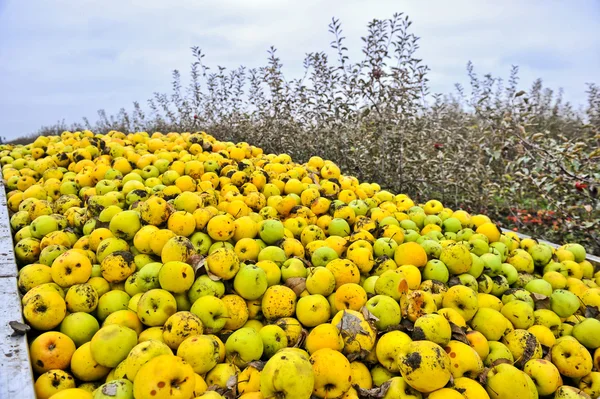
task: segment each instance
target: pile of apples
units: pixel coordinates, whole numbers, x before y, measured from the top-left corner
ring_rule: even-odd
[[[105,135],[82,131],[41,138],[26,146],[0,145],[0,161],[8,199],[24,318],[30,328],[30,354],[38,399],[92,398],[147,399],[175,398],[306,399],[312,398],[467,399],[597,398],[600,394],[600,277],[580,244],[567,244],[558,249],[502,231],[486,216],[448,209],[435,199],[419,205],[409,198],[342,174],[334,163],[314,156],[301,165],[285,154],[273,155],[246,143],[221,142],[206,133],[124,133],[113,131]]]

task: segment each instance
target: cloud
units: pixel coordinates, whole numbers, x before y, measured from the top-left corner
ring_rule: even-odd
[[[0,101],[1,135],[13,137],[34,131],[40,126],[57,120],[78,121],[83,116],[94,118],[97,109],[104,108],[111,113],[136,101],[144,102],[156,91],[169,91],[171,69],[180,69],[186,77],[191,60],[190,46],[198,45],[203,49],[208,65],[257,67],[265,63],[268,46],[276,46],[286,73],[295,78],[301,73],[302,60],[307,52],[327,50],[331,39],[326,27],[333,16],[341,18],[351,57],[360,57],[361,36],[366,32],[366,23],[373,18],[388,18],[395,12],[404,11],[413,21],[412,31],[421,37],[419,55],[431,68],[431,87],[434,92],[451,92],[456,82],[467,84],[465,68],[468,59],[473,61],[480,76],[487,72],[506,78],[512,64],[520,65],[522,84],[526,88],[538,76],[552,88],[564,87],[566,98],[579,105],[585,101],[585,82],[599,81],[600,59],[599,29],[600,3],[592,0],[574,3],[554,1],[433,1],[421,2],[390,0],[365,2],[360,0],[335,1],[223,0],[139,0],[127,2],[111,0],[0,1]]]

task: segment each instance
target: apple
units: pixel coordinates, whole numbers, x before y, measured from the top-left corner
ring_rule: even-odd
[[[515,268],[515,267],[510,264],[506,263],[502,263],[501,267],[500,274],[506,277],[508,284],[510,285],[514,284],[517,280],[519,276],[518,272]]]
[[[497,275],[490,278],[492,278],[493,285],[491,293],[493,295],[499,297],[510,287],[507,280],[507,278],[501,275]]]
[[[281,349],[286,348],[288,344],[287,336],[284,330],[280,327],[276,325],[265,325],[258,331],[260,336],[263,343],[263,359],[268,359],[270,358]]]
[[[483,272],[491,277],[497,275],[501,272],[502,268],[502,260],[497,254],[487,253],[480,256],[480,260],[484,263],[484,270]]]
[[[445,264],[441,260],[433,259],[428,261],[424,268],[422,272],[424,280],[436,280],[447,284],[449,277],[449,272]]]
[[[487,242],[481,239],[473,239],[469,241],[469,245],[471,253],[476,254],[474,255],[481,256],[489,252],[489,246]]]
[[[225,287],[223,281],[216,281],[212,280],[209,276],[204,274],[198,277],[194,282],[188,292],[188,298],[192,304],[199,298],[207,295],[214,296],[220,298],[225,294]]]
[[[400,283],[405,277],[403,273],[397,270],[388,270],[381,274],[375,283],[375,293],[379,295],[386,295],[390,297],[395,300],[399,300],[401,295],[398,288]]]
[[[528,251],[532,258],[536,267],[541,267],[546,265],[551,260],[552,256],[552,248],[545,244],[538,244],[531,246]]]
[[[204,256],[208,255],[210,247],[213,243],[211,237],[207,234],[203,232],[194,232],[189,238],[197,252],[201,255]]]
[[[111,290],[100,296],[96,310],[96,315],[99,321],[104,321],[108,315],[119,310],[128,309],[128,305],[131,298],[126,292],[118,290]]]
[[[327,227],[327,232],[329,236],[336,236],[345,237],[349,236],[352,232],[350,226],[346,220],[341,218],[333,218]]]
[[[138,338],[135,331],[127,327],[116,324],[111,324],[100,328],[93,337],[91,341],[91,351],[93,359],[100,365],[113,368],[126,358],[132,348],[136,346],[138,342]]]
[[[276,243],[284,238],[284,231],[285,229],[283,223],[278,220],[268,219],[263,222],[260,226],[259,231],[259,235],[262,240],[266,243],[270,245]]]
[[[348,206],[353,210],[356,216],[362,216],[366,215],[369,209],[368,205],[362,200],[358,199],[349,202]]]
[[[388,216],[384,218],[379,222],[379,226],[382,227],[390,225],[400,226],[400,224],[398,220],[394,217],[392,216]]]
[[[478,290],[479,284],[476,278],[471,275],[467,273],[464,273],[459,275],[458,276],[461,284],[472,289],[473,291],[477,292]]]
[[[480,257],[472,253],[471,252],[472,263],[471,268],[466,273],[470,274],[476,278],[479,278],[482,274],[484,270],[484,264]]]
[[[416,223],[409,219],[406,219],[399,222],[401,228],[402,228],[405,230],[410,230],[417,231],[420,229],[419,228]]]
[[[147,264],[140,269],[137,273],[136,278],[136,284],[142,292],[146,292],[152,289],[160,288],[159,277],[159,272],[162,267],[162,263],[157,262],[153,262]]]
[[[254,300],[260,298],[264,293],[268,287],[267,275],[264,270],[254,265],[246,265],[240,269],[234,278],[233,286],[238,295],[239,295],[246,300]]]
[[[315,250],[311,257],[312,265],[316,267],[321,266],[325,266],[331,261],[339,257],[335,250],[327,246],[323,246]]]
[[[377,239],[373,245],[373,252],[376,257],[385,256],[390,257],[388,258],[393,258],[396,249],[398,245],[392,238],[382,237]]]
[[[426,252],[428,259],[438,259],[440,256],[442,252],[442,248],[441,244],[437,241],[432,239],[424,239],[420,244]]]
[[[576,295],[569,291],[562,289],[556,289],[550,297],[550,304],[551,310],[561,317],[565,318],[570,316],[574,314],[579,308],[579,299]]]
[[[444,232],[458,233],[462,228],[462,224],[461,224],[460,220],[454,217],[448,217],[443,221],[442,226]]]
[[[105,383],[95,390],[94,393],[93,399],[128,399],[133,398],[133,384],[130,380],[126,379],[117,379]]]
[[[443,223],[440,217],[436,215],[427,215],[425,219],[424,220],[424,225],[428,225],[433,224],[433,225],[442,226],[442,222]]]
[[[581,245],[576,243],[571,243],[563,246],[562,248],[572,253],[574,257],[574,261],[578,263],[583,262],[586,258],[586,252],[585,248]]]
[[[287,259],[287,256],[284,250],[278,247],[274,246],[267,246],[259,252],[258,259],[259,262],[265,260],[270,260],[276,263],[280,268]]]
[[[421,237],[419,233],[416,230],[412,229],[406,229],[404,233],[404,242],[416,242],[419,237]]]
[[[229,318],[229,313],[225,304],[220,298],[208,295],[199,298],[193,303],[190,311],[201,319],[203,325],[206,333],[214,333],[222,330]]]
[[[574,326],[572,332],[572,336],[576,338],[581,344],[588,348],[593,349],[600,347],[600,321],[594,318],[587,318]]]
[[[139,300],[137,308],[137,315],[144,324],[148,326],[159,326],[164,325],[168,318],[177,311],[177,302],[171,293],[163,289],[152,289],[142,295]]]
[[[304,263],[298,258],[291,258],[286,260],[281,267],[281,277],[284,282],[290,278],[297,277],[306,278],[308,274],[308,271]],[[324,264],[319,266],[325,266]]]
[[[260,334],[255,329],[244,327],[233,332],[227,339],[225,343],[226,355],[227,361],[234,364],[239,367],[245,367],[249,362],[258,360],[262,357],[264,348],[263,341]]]
[[[78,347],[91,340],[94,335],[100,328],[98,321],[90,314],[82,312],[70,313],[64,318],[59,327],[60,332],[71,338],[77,347]]]
[[[469,241],[470,239],[475,233],[471,228],[463,228],[457,232],[457,241]]]
[[[525,289],[531,293],[534,293],[544,295],[548,297],[552,295],[553,289],[552,285],[544,279],[533,279],[525,285]]]

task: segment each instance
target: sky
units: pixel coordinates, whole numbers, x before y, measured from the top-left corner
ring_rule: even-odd
[[[566,99],[578,106],[585,104],[586,81],[600,83],[600,0],[551,1],[535,0],[420,1],[398,0],[293,1],[275,0],[102,0],[0,0],[0,136],[15,138],[59,121],[78,122],[85,116],[95,121],[98,108],[114,114],[122,107],[130,108],[133,101],[145,102],[155,92],[169,92],[172,69],[180,69],[185,79],[192,60],[190,46],[199,46],[206,55],[206,63],[210,65],[259,67],[265,63],[269,46],[276,46],[287,77],[298,77],[302,70],[302,60],[307,52],[328,50],[331,38],[327,27],[333,17],[340,18],[351,54],[360,57],[361,37],[366,34],[366,24],[374,18],[389,18],[396,12],[405,12],[413,22],[412,32],[421,37],[419,55],[431,69],[429,76],[431,92],[450,93],[456,83],[467,84],[466,63],[472,60],[479,75],[487,73],[506,78],[512,65],[520,66],[521,88],[528,88],[535,78],[542,78],[546,87],[564,89]]]

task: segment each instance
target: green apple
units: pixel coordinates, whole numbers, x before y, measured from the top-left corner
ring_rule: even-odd
[[[530,307],[534,308],[535,304],[530,292],[525,289],[521,288],[511,288],[504,292],[501,299],[502,299],[503,304],[507,304],[512,301],[518,300],[527,303]]]
[[[552,261],[546,265],[543,270],[543,274],[545,274],[551,272],[557,272],[561,274],[566,277],[569,277],[569,271],[568,266],[560,262],[556,262]]]
[[[369,209],[368,205],[362,200],[358,199],[354,200],[353,200],[347,205],[354,211],[356,216],[361,216],[366,215]]]
[[[277,352],[281,349],[286,348],[288,344],[287,336],[284,330],[277,325],[273,324],[271,325],[267,325],[262,327],[259,332],[260,337],[263,343],[263,353],[262,357],[267,360],[273,356]]]
[[[489,348],[489,352],[488,356],[484,360],[484,365],[489,368],[493,363],[500,359],[504,359],[508,360],[511,364],[514,362],[514,358],[512,354],[506,345],[500,342],[494,341],[488,341]]]
[[[506,245],[504,243],[500,242],[494,242],[489,245],[490,249],[491,252],[499,254],[501,258],[502,262],[505,262],[508,257],[508,249]]]
[[[540,295],[551,296],[553,291],[552,285],[548,282],[542,279],[533,279],[525,285],[525,289],[531,293],[542,294]]]
[[[333,218],[327,227],[326,231],[329,236],[336,236],[345,237],[349,236],[352,232],[350,226],[346,220],[341,218]]]
[[[445,239],[445,235],[442,233],[438,231],[434,230],[430,231],[426,234],[426,237],[430,238],[436,241],[440,241]]]
[[[31,236],[34,238],[40,239],[44,237],[48,234],[54,231],[58,230],[58,222],[52,216],[48,215],[41,215],[31,222],[30,226]]]
[[[375,275],[374,276],[370,276],[363,281],[361,285],[367,294],[375,295],[375,286],[376,282],[379,277],[380,276]]]
[[[394,217],[392,216],[388,216],[384,218],[379,222],[379,226],[381,227],[389,225],[393,225],[400,226],[400,224],[398,220]]]
[[[445,237],[443,238],[449,240],[453,241],[457,241],[457,234],[453,232],[445,232],[443,236]]]
[[[404,274],[396,270],[388,270],[381,274],[375,283],[375,293],[379,295],[386,295],[396,300],[400,300],[400,292],[398,288],[400,283],[404,278]]]
[[[440,217],[436,215],[427,215],[423,221],[424,225],[428,225],[433,224],[438,226],[442,226],[442,222],[443,223]]]
[[[376,295],[368,300],[365,306],[369,311],[372,314],[379,319],[374,323],[379,331],[383,331],[390,327],[398,325],[401,320],[401,314],[400,307],[397,301],[386,295]]]
[[[215,333],[223,329],[229,317],[228,309],[222,300],[213,296],[207,295],[199,298],[193,303],[190,311],[201,319],[203,325],[207,334]]]
[[[510,287],[507,280],[507,278],[501,275],[497,275],[490,278],[492,278],[493,285],[491,293],[493,295],[499,297]]]
[[[211,237],[207,234],[203,232],[194,232],[189,238],[197,252],[202,255],[205,256],[208,254],[209,250],[213,243]]]
[[[108,315],[119,310],[128,309],[128,304],[131,297],[126,292],[118,290],[112,290],[107,292],[100,297],[98,301],[98,305],[96,309],[96,315],[99,321],[104,321]]]
[[[135,331],[127,327],[116,324],[110,324],[99,329],[93,337],[91,341],[91,351],[93,359],[99,364],[106,367],[114,368],[127,357],[132,348],[136,346],[138,342],[138,338]]]
[[[141,221],[139,212],[131,210],[128,210],[120,212],[110,219],[109,228],[115,237],[129,241],[132,240],[137,232],[141,227]]]
[[[459,279],[462,285],[466,286],[472,289],[472,290],[476,292],[478,291],[479,283],[478,283],[476,278],[468,273],[464,273],[457,276]]]
[[[590,349],[595,349],[600,347],[600,321],[594,318],[587,318],[574,326],[572,332],[572,336],[576,338],[581,344]]]
[[[70,337],[77,347],[78,347],[85,343],[90,341],[94,335],[100,328],[98,321],[90,314],[82,312],[70,313],[64,318],[59,327],[60,332]]]
[[[536,267],[542,267],[546,265],[551,260],[552,256],[552,248],[545,244],[536,244],[529,248],[528,252],[532,256],[534,263]]]
[[[471,268],[466,273],[470,274],[476,278],[479,278],[482,274],[484,270],[484,264],[480,257],[472,253],[471,252],[472,263]]]
[[[573,254],[574,256],[574,261],[578,263],[583,262],[586,258],[587,254],[585,248],[581,245],[577,243],[570,243],[564,245],[563,248],[567,250]]]
[[[469,241],[470,239],[475,233],[472,229],[468,228],[466,228],[459,230],[457,233],[457,241]]]
[[[406,219],[399,222],[400,226],[401,227],[406,230],[409,230],[418,231],[419,229],[416,223],[409,219]]]
[[[133,384],[130,380],[126,379],[116,379],[108,382],[102,385],[94,391],[93,395],[93,399],[133,399]]]
[[[394,239],[385,237],[381,237],[376,240],[373,245],[373,252],[375,257],[386,256],[390,258],[394,258],[395,251],[398,245]]]
[[[283,223],[278,220],[268,219],[261,224],[259,231],[259,235],[262,240],[266,243],[270,245],[276,243],[284,238],[284,227]]]
[[[518,280],[514,283],[514,287],[519,288],[524,288],[528,283],[534,279],[535,279],[535,276],[531,274],[527,273],[519,273]]]
[[[338,258],[337,252],[333,249],[327,246],[323,246],[315,250],[311,257],[311,261],[313,266],[317,267],[318,266],[326,266],[330,261]]]
[[[278,247],[274,246],[267,246],[259,252],[258,261],[269,260],[274,261],[280,268],[287,259],[287,255],[286,255],[284,250]]]
[[[225,287],[223,281],[215,281],[205,274],[198,277],[194,282],[188,292],[188,297],[191,303],[193,303],[202,296],[208,295],[213,296],[220,298],[225,294]]]
[[[444,232],[448,232],[457,233],[462,229],[462,226],[460,220],[456,218],[452,217],[448,217],[443,221],[442,226]]]
[[[428,261],[423,269],[422,274],[424,280],[436,280],[447,284],[449,277],[449,272],[445,264],[441,260],[433,259]]]
[[[481,239],[475,239],[469,241],[470,252],[478,256],[481,256],[489,252],[489,246],[487,242]]]
[[[409,214],[409,219],[414,222],[419,229],[421,229],[425,226],[424,222],[427,216],[424,212],[415,212]]]
[[[502,268],[502,261],[499,255],[491,253],[487,253],[480,256],[480,258],[484,265],[484,270],[483,272],[491,277],[497,275],[501,272]]]
[[[246,265],[239,270],[234,279],[233,285],[235,290],[240,296],[246,300],[254,300],[260,298],[264,293],[268,287],[268,283],[266,274],[264,270],[254,265]]]
[[[170,316],[177,312],[177,303],[174,297],[169,291],[162,289],[152,289],[142,295],[139,300],[137,308],[137,315],[144,324],[148,326],[162,326]]]
[[[223,248],[234,249],[234,245],[230,242],[226,241],[217,241],[212,244],[209,248],[208,253],[209,255],[216,251],[218,249]]]
[[[155,261],[151,255],[145,254],[138,254],[134,256],[134,262],[136,266],[136,271],[140,271],[143,267],[150,263],[154,263]]]
[[[308,271],[304,263],[298,258],[291,258],[286,260],[281,267],[281,277],[284,282],[290,278],[297,277],[306,278],[308,274]]]
[[[510,264],[506,263],[502,263],[501,268],[500,274],[504,275],[506,278],[509,285],[510,285],[514,284],[517,280],[519,275],[517,269],[516,271],[515,267]]]
[[[251,328],[244,327],[233,332],[227,339],[225,345],[226,355],[228,362],[232,363],[241,368],[246,366],[249,362],[259,360],[263,354],[264,346],[262,338],[260,334]]]
[[[425,251],[428,257],[428,259],[438,259],[440,256],[442,251],[442,247],[440,243],[438,241],[431,239],[424,239],[420,244],[423,248]]]
[[[420,236],[420,234],[415,230],[417,229],[406,229],[404,233],[404,242],[416,242]]]
[[[574,314],[579,308],[580,303],[578,297],[573,293],[569,291],[562,289],[556,289],[550,297],[550,304],[551,310],[557,314],[560,317],[566,318]]]

